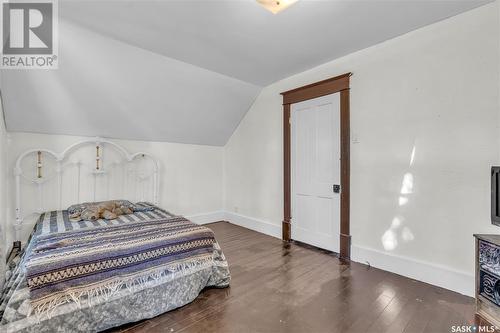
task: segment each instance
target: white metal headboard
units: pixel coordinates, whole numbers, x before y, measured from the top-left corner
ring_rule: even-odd
[[[123,147],[107,139],[101,138],[95,138],[78,142],[70,146],[61,153],[42,148],[29,150],[21,154],[16,161],[14,171],[16,194],[15,200],[16,204],[16,220],[15,224],[16,240],[19,240],[24,220],[29,216],[51,210],[61,210],[68,207],[63,207],[63,192],[67,194],[72,192],[73,198],[77,202],[117,199],[125,199],[139,201],[150,200],[155,204],[159,204],[160,167],[159,162],[150,154],[143,152],[139,152],[131,154]],[[25,183],[32,186],[36,185],[37,197],[37,207],[23,211],[22,188]],[[122,171],[120,183],[122,188],[118,197],[111,197],[110,190],[110,179],[112,172],[122,166]],[[64,172],[73,167],[74,176],[69,178],[77,183],[69,189],[63,187]],[[44,186],[48,186],[51,181],[55,181],[55,189],[47,195],[53,203],[49,204],[44,199]],[[72,155],[87,146],[91,146],[92,155],[87,155],[69,159]],[[23,164],[29,156],[33,161],[27,166],[33,171],[34,177],[30,177]],[[104,148],[111,148],[110,155],[117,155],[108,159],[103,159]],[[87,187],[87,192],[82,194],[82,178]],[[50,159],[54,160],[52,165],[44,162]],[[51,167],[55,169],[53,173],[47,172]],[[149,167],[140,161],[149,162]]]

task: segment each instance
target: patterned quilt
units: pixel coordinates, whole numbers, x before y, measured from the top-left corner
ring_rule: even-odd
[[[29,304],[22,305],[29,308],[27,321],[11,327],[23,328],[27,331],[43,331],[41,324],[45,320],[48,327],[53,327],[55,321],[47,320],[74,311],[86,312],[89,318],[98,315],[88,311],[94,308],[102,308],[107,303],[117,306],[120,300],[136,294],[136,300],[149,289],[165,292],[168,283],[178,282],[195,277],[201,273],[199,282],[188,287],[194,289],[183,293],[191,301],[205,286],[226,287],[230,279],[227,264],[210,229],[194,224],[182,217],[173,216],[167,212],[156,207],[151,211],[131,214],[112,221],[101,220],[82,223],[68,221],[66,211],[52,212],[41,216],[36,226],[31,240],[22,259],[17,267],[17,273],[22,276],[29,295]],[[9,324],[9,318],[4,318],[9,309],[10,298],[16,294],[4,290],[0,310],[4,311],[1,324]],[[112,326],[88,324],[86,331],[96,331],[131,321],[119,316]],[[154,310],[154,315],[173,308],[165,304]],[[147,311],[140,319],[150,317],[151,313]],[[83,323],[79,323],[80,327],[86,327]],[[140,307],[136,312],[141,313]],[[9,280],[5,286],[9,287]]]

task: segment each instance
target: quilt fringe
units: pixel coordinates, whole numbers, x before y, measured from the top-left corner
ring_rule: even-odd
[[[53,316],[56,309],[60,306],[69,303],[73,303],[79,308],[85,305],[90,307],[109,300],[113,297],[125,286],[130,293],[134,293],[148,287],[152,287],[200,269],[213,266],[213,257],[212,255],[187,262],[180,262],[145,272],[144,271],[128,276],[121,276],[97,283],[87,287],[84,286],[72,288],[60,291],[36,301],[32,301],[31,305],[40,322],[43,318],[49,319]]]

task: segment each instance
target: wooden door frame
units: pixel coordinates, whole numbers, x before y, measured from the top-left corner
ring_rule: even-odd
[[[341,170],[340,215],[340,258],[350,259],[351,240],[350,231],[350,77],[353,73],[347,73],[342,75],[314,83],[281,93],[283,97],[283,126],[284,160],[284,218],[282,224],[282,237],[284,241],[291,241],[291,118],[291,104],[300,102],[335,93],[340,92],[340,148]]]

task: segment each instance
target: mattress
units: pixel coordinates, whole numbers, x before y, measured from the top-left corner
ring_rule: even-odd
[[[217,241],[213,242],[208,260],[201,261],[195,264],[185,265],[178,269],[165,270],[165,273],[154,278],[143,279],[140,284],[130,285],[123,284],[105,297],[95,297],[71,301],[70,297],[64,299],[49,311],[38,311],[33,305],[33,290],[28,287],[27,272],[35,251],[35,245],[40,238],[49,233],[64,238],[66,234],[74,236],[84,232],[98,232],[102,230],[113,230],[130,226],[137,229],[147,225],[151,221],[160,221],[165,224],[176,223],[182,219],[156,206],[152,206],[151,211],[138,212],[109,221],[104,220],[79,222],[69,221],[67,211],[55,211],[41,215],[23,252],[9,263],[4,288],[0,297],[0,331],[5,332],[97,332],[128,323],[156,316],[184,305],[194,300],[205,287],[223,288],[229,286],[230,276],[227,262]]]

